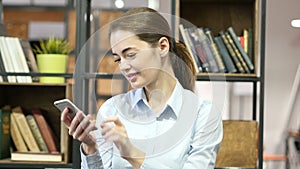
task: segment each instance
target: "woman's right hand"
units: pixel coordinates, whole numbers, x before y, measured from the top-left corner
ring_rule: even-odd
[[[89,115],[85,115],[82,111],[78,111],[73,119],[70,118],[68,114],[70,109],[66,108],[65,108],[61,115],[61,120],[67,127],[69,131],[69,135],[73,137],[73,138],[82,142],[83,143],[82,147],[85,154],[93,154],[97,149],[96,139],[92,132],[96,128],[95,125],[95,119],[94,121],[89,113]]]

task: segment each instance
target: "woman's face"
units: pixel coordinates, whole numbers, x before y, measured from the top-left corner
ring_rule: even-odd
[[[125,76],[132,86],[134,88],[146,87],[152,85],[156,83],[162,66],[162,59],[159,52],[160,51],[158,47],[152,47],[146,42],[141,40],[131,32],[127,31],[117,30],[119,31],[112,32],[110,39],[112,51],[116,62],[118,62],[121,73]]]

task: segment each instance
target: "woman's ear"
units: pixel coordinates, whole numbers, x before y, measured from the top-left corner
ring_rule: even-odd
[[[169,51],[170,46],[169,44],[169,40],[165,37],[161,37],[158,42],[158,46],[160,50],[160,55],[163,57],[167,56],[167,55]]]

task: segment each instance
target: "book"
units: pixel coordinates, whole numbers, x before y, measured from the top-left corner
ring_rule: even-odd
[[[21,65],[21,70],[19,71],[26,73],[30,73],[29,66],[27,63],[25,55],[23,49],[19,40],[19,38],[13,37],[11,39],[12,42],[15,46],[15,51],[17,58],[19,58],[20,65],[19,63],[20,67]],[[25,81],[24,82],[28,83],[32,83],[32,79],[31,76],[23,76]]]
[[[227,31],[230,35],[234,43],[238,50],[241,54],[241,55],[246,63],[248,68],[251,71],[249,72],[253,72],[254,68],[254,66],[252,62],[247,54],[244,50],[243,48],[238,40],[237,36],[233,28],[234,27],[229,27],[227,30]]]
[[[192,46],[193,47],[191,42],[188,36],[187,35],[186,31],[182,24],[180,24],[179,27],[180,34],[186,47],[193,59],[193,63],[195,68],[196,68],[197,73],[199,73],[201,69],[201,66],[199,60],[197,59],[195,55],[195,51],[192,50]]]
[[[47,153],[39,152],[41,153],[31,152],[12,152],[11,155],[11,160],[14,161],[29,161],[46,162],[61,162],[63,159],[63,154],[61,153]]]
[[[240,62],[242,66],[245,71],[245,73],[250,73],[250,70],[241,54],[234,42],[232,38],[228,32],[225,32],[225,35],[228,40],[229,44],[233,47],[232,48]]]
[[[217,47],[216,43],[215,42],[214,36],[211,30],[207,28],[205,30],[205,34],[206,34],[210,42],[210,47],[211,45],[212,52],[215,58],[219,71],[220,72],[225,72],[227,71],[221,56],[218,48]]]
[[[239,42],[241,45],[243,50],[246,52],[245,49],[244,45],[245,46],[244,40],[245,42],[244,37],[245,36],[239,36],[238,38]]]
[[[26,115],[26,119],[32,132],[35,139],[42,153],[43,152],[48,152],[48,149],[44,139],[33,116],[34,115],[28,114],[30,115]]]
[[[247,29],[243,29],[244,44],[244,50],[248,55],[250,58],[249,54],[248,47],[248,37],[249,39],[248,34],[248,30]]]
[[[214,56],[210,45],[210,42],[207,37],[203,29],[204,28],[197,28],[198,36],[199,36],[199,40],[201,43],[201,45],[205,54],[206,58],[210,68],[210,72],[217,73],[215,72],[219,72],[219,70]]]
[[[219,50],[220,54],[223,59],[226,69],[228,73],[236,73],[237,71],[237,70],[231,58],[221,37],[220,36],[216,36],[215,39],[216,44]]]
[[[0,72],[7,72],[5,70],[4,63],[2,57],[3,57],[1,53],[1,50],[0,53]],[[7,76],[0,76],[0,82],[8,82]]]
[[[238,70],[238,72],[242,73],[246,72],[245,71],[236,55],[236,54],[233,49],[228,40],[224,32],[222,30],[221,32],[220,30],[219,35],[222,39],[225,45],[227,50],[235,64],[235,65]]]
[[[202,45],[199,38],[198,33],[198,32],[197,28],[191,27],[193,28],[187,28],[186,30],[187,36],[189,40],[193,50],[193,54],[196,60],[198,60],[199,64],[198,63],[200,72],[209,72],[210,70],[209,65],[206,58],[205,54],[203,50]]]
[[[14,72],[14,69],[12,64],[13,60],[12,61],[8,50],[8,49],[5,39],[5,37],[1,36],[0,37],[0,50],[2,58],[3,64],[4,64],[5,72]],[[7,76],[8,82],[15,82],[13,83],[17,82],[16,77],[14,76]]]
[[[15,72],[29,73],[30,72],[29,69],[23,50],[20,43],[19,38],[13,37],[6,37],[6,40],[9,46],[8,45],[10,52],[11,50],[11,57],[16,59],[13,62]],[[22,79],[17,82],[29,83],[32,83],[32,79],[31,76],[17,76],[18,79]],[[18,60],[18,62],[15,61],[16,60]]]
[[[23,68],[23,66],[21,62],[21,59],[18,53],[17,54],[16,45],[14,42],[12,37],[4,37],[3,41],[4,41],[6,49],[7,47],[8,56],[7,54],[10,63],[12,67],[12,72],[22,72]],[[21,83],[26,82],[26,77],[24,76],[16,76],[16,78],[17,82]]]
[[[16,121],[18,128],[29,150],[29,151],[34,152],[40,152],[40,150],[34,137],[30,129],[24,114],[23,113],[22,109],[19,106],[12,109],[12,113],[11,113],[14,117]]]
[[[8,106],[6,106],[0,109],[0,159],[2,159],[10,157],[10,107]]]
[[[36,108],[31,111],[31,112],[39,128],[47,146],[49,152],[51,153],[55,153],[59,152],[55,141],[56,139],[56,138],[52,130],[46,121],[46,120],[42,113],[40,109]]]
[[[253,50],[253,43],[254,45],[253,40],[253,32],[252,28],[249,28],[248,31],[248,54],[249,58],[253,61],[252,62],[254,61]]]
[[[37,62],[32,50],[31,46],[28,40],[25,40],[20,38],[19,40],[24,53],[27,64],[29,68],[30,72],[38,73],[39,71],[37,64]],[[38,82],[39,80],[39,78],[37,77],[32,77],[32,79],[34,82]]]
[[[17,125],[17,122],[15,118],[12,114],[11,112],[10,117],[10,121],[11,119],[10,125],[10,129],[11,137],[17,151],[20,152],[28,152],[28,150],[24,140],[19,129]]]

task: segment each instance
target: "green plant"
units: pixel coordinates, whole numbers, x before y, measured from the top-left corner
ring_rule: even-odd
[[[54,37],[50,37],[49,39],[45,41],[41,40],[39,45],[34,45],[33,52],[36,54],[67,54],[69,53],[71,49],[70,50],[69,42],[67,40],[55,38]]]

